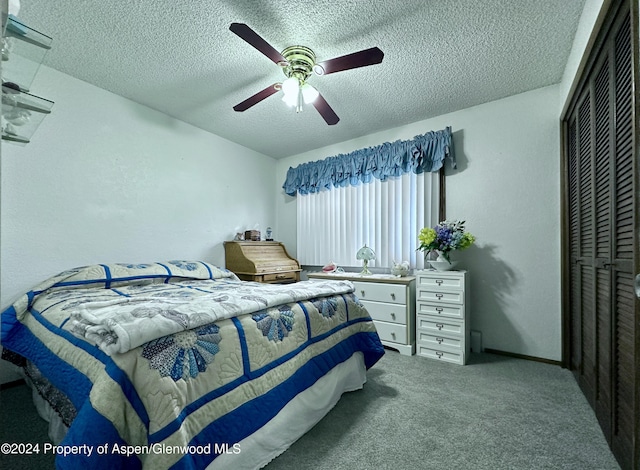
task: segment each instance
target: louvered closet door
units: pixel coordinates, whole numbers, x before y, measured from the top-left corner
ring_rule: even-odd
[[[565,341],[567,345],[565,363],[573,371],[580,386],[595,412],[604,433],[622,468],[638,468],[638,384],[636,354],[638,350],[638,304],[634,294],[633,281],[638,264],[638,233],[634,230],[637,214],[637,182],[634,145],[634,113],[631,18],[627,2],[606,24],[606,37],[601,37],[575,95],[565,123],[565,255],[568,279],[565,283]]]
[[[633,281],[637,264],[638,233],[634,231],[637,213],[637,178],[635,173],[634,128],[632,66],[630,17],[627,15],[615,37],[614,47],[615,73],[615,154],[613,160],[614,177],[612,182],[613,210],[613,240],[612,249],[613,257],[612,272],[613,280],[612,293],[614,353],[614,398],[612,448],[619,460],[635,467],[640,462],[636,441],[637,435],[638,404],[637,385],[637,369],[640,364],[636,359],[638,336],[637,326],[638,318],[638,305],[634,294]]]
[[[584,91],[577,107],[577,111],[569,125],[569,211],[571,270],[571,293],[570,297],[572,334],[571,367],[586,397],[594,408],[606,435],[610,437],[611,417],[611,310],[610,306],[611,274],[610,250],[611,242],[611,172],[612,122],[609,102],[610,84],[609,61],[605,60],[600,64],[600,72]]]

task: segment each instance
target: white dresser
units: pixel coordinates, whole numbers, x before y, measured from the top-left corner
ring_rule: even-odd
[[[374,275],[363,276],[357,273],[341,273],[337,274],[329,273],[308,273],[309,279],[332,279],[339,280],[344,279],[352,281],[355,287],[355,293],[374,321],[379,336],[383,345],[396,350],[405,355],[413,355],[415,351],[415,276],[397,277],[390,275]]]
[[[415,272],[416,282],[416,354],[422,356],[463,365],[467,362],[470,354],[470,329],[469,312],[467,296],[469,289],[468,275],[466,271],[446,271],[424,270]]]

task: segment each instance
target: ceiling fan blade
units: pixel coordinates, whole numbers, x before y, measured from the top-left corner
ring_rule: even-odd
[[[274,48],[247,25],[242,23],[232,23],[229,28],[234,33],[251,45],[266,56],[276,64],[283,63],[287,63],[286,59]]]
[[[240,112],[244,111],[277,92],[278,88],[275,87],[279,84],[276,83],[269,86],[240,103],[233,107],[234,111]]]
[[[377,64],[382,62],[384,55],[383,51],[376,47],[372,48],[317,63],[314,67],[314,71],[320,75],[324,75],[351,69]]]
[[[319,94],[313,102],[314,106],[329,126],[337,124],[340,119],[327,102],[323,97]]]

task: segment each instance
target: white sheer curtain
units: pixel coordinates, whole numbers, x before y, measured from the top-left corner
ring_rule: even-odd
[[[311,194],[297,196],[297,258],[302,265],[324,265],[332,261],[341,266],[361,266],[362,262],[356,259],[356,253],[365,243],[376,252],[376,260],[369,263],[370,267],[389,268],[393,262],[409,261],[412,268],[424,269],[424,257],[422,252],[415,252],[418,245],[417,236],[421,228],[438,224],[439,190],[439,172],[426,172],[421,174],[408,173],[396,178],[391,178],[384,182],[374,178],[370,183],[331,189]]]

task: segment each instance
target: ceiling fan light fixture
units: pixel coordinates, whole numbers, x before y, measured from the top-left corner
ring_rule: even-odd
[[[298,103],[298,99],[297,94],[293,95],[291,95],[283,94],[282,99],[282,101],[291,107],[295,107]]]
[[[283,90],[283,101],[295,108],[297,112],[302,111],[303,103],[312,104],[328,125],[336,125],[340,119],[322,95],[314,88],[305,83],[313,72],[319,75],[325,75],[352,69],[381,63],[385,55],[379,48],[375,47],[316,63],[316,56],[312,49],[305,46],[297,45],[288,47],[280,53],[275,49],[247,25],[242,23],[232,23],[229,28],[234,33],[279,66],[286,78],[282,83],[276,83],[257,93],[232,108],[236,111],[241,112],[255,105],[278,91]]]
[[[285,97],[290,96],[297,100],[297,96],[300,85],[298,78],[292,76],[284,80],[281,87]]]
[[[319,96],[319,92],[312,86],[307,83],[304,83],[301,88],[302,96],[303,94],[304,103],[309,104],[313,103],[317,98]]]

